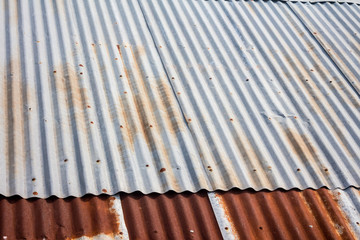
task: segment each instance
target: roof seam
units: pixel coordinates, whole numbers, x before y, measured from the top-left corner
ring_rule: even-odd
[[[185,122],[186,126],[190,133],[194,144],[196,147],[197,152],[200,159],[201,152],[200,147],[195,140],[194,132],[191,129],[187,120],[186,121],[186,116],[182,106],[181,105],[175,90],[174,86],[171,81],[170,78],[169,74],[165,66],[164,60],[160,53],[158,48],[157,47],[156,42],[154,38],[153,32],[152,32],[142,6],[139,0],[137,0],[139,6],[145,22],[148,30],[149,32],[155,48],[161,62],[162,67],[166,75],[168,81],[171,87],[173,95],[174,95],[178,106],[180,110],[183,117],[183,121]],[[205,164],[201,164],[202,167],[205,173],[209,176],[209,174],[205,166]],[[212,185],[210,181],[207,177],[206,181],[209,186],[213,186]]]
[[[287,5],[294,14],[299,20],[301,23],[306,29],[310,34],[312,38],[316,41],[321,48],[322,50],[331,61],[336,68],[345,79],[346,81],[350,86],[359,98],[360,98],[360,93],[351,82],[347,75],[345,73],[333,58],[326,50],[326,49],[322,43],[313,33],[310,28],[303,19],[297,12],[289,3],[289,1],[287,1]]]

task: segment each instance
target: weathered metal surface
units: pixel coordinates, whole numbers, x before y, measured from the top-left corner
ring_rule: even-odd
[[[276,190],[272,192],[266,191],[256,192],[252,190],[238,191],[240,190],[231,190],[227,192],[222,192],[210,193],[209,196],[223,236],[226,239],[358,239],[360,235],[355,235],[349,221],[339,207],[336,199],[330,190],[322,188],[318,190],[292,190],[288,191]],[[359,214],[360,208],[352,210]],[[356,199],[359,202],[359,194]],[[344,193],[340,190],[336,190],[339,192]],[[352,189],[358,193],[358,190]]]
[[[0,4],[0,180],[0,193],[7,196],[18,194],[24,197],[79,196],[89,193],[98,194],[102,193],[113,194],[120,191],[164,192],[168,190],[182,191],[187,190],[195,191],[201,188],[208,188],[206,173],[160,61],[140,9],[136,1],[109,1],[105,2],[89,1],[12,1],[2,0]]]
[[[339,207],[346,217],[348,222],[350,225],[353,231],[356,235],[359,240],[360,238],[360,190],[351,187],[344,190],[336,190],[332,191],[332,193]]]
[[[270,191],[237,190],[209,192],[201,191],[197,193],[178,193],[170,192],[163,194],[154,194],[145,195],[139,192],[128,194],[122,193],[113,197],[107,196],[87,196],[80,198],[72,198],[60,199],[53,197],[46,200],[33,198],[26,200],[16,197],[0,197],[0,239],[135,239],[273,239],[359,239],[360,203],[359,189],[349,188],[345,190],[292,190],[286,191],[280,190]]]
[[[79,196],[89,193],[93,194],[140,191],[144,193],[174,191],[190,191],[238,188],[271,189],[281,188],[338,187],[359,186],[360,180],[360,98],[316,40],[286,3],[266,1],[251,2],[203,1],[82,1],[57,0],[51,1],[19,1],[1,0],[0,5],[0,180],[0,194],[8,196],[19,194],[24,197]],[[350,11],[359,11],[357,6]]]
[[[359,186],[360,160],[360,100],[359,96],[321,46],[287,4],[282,2],[262,1],[139,1],[157,48],[194,138],[212,185],[214,189],[228,189],[232,187],[261,189],[321,187],[325,185],[331,188],[338,187]],[[357,11],[358,5],[352,10]]]
[[[289,3],[289,5],[306,26],[309,32],[311,32],[327,53],[340,69],[349,82],[357,91],[360,96],[360,13],[360,6],[355,4],[344,4],[334,3],[312,4]]]
[[[0,197],[0,239],[79,239],[128,239],[128,234],[123,217],[121,203],[119,196],[85,196],[81,198],[72,198],[61,199],[53,197],[46,199],[30,199],[26,200],[19,197]]]
[[[221,234],[213,212],[206,192],[202,191],[195,194],[187,192],[178,194],[171,192],[160,194],[152,193],[154,194],[144,195],[140,193],[121,194],[121,197],[125,220],[127,227],[130,239],[221,239]]]

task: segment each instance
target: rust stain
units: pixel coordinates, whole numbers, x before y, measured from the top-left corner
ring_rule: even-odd
[[[64,64],[66,65],[56,66],[57,73],[54,77],[55,84],[58,97],[62,101],[58,104],[63,104],[67,106],[64,109],[72,110],[73,111],[69,114],[70,118],[65,120],[70,121],[66,125],[73,125],[72,121],[76,121],[80,131],[85,133],[87,131],[88,123],[86,120],[87,118],[87,114],[85,111],[89,108],[91,108],[90,104],[89,95],[89,90],[85,86],[82,79],[73,67],[69,64]]]
[[[174,168],[170,162],[170,149],[165,146],[161,141],[164,131],[168,132],[171,139],[176,139],[176,134],[180,131],[186,131],[186,124],[182,117],[172,89],[165,74],[155,77],[147,75],[143,67],[144,57],[146,50],[143,46],[117,45],[117,47],[123,67],[121,78],[125,77],[130,88],[126,95],[132,95],[128,97],[124,95],[120,96],[119,99],[124,107],[122,111],[125,121],[125,140],[129,143],[131,151],[134,151],[134,136],[139,133],[145,141],[151,153],[157,156],[153,157],[161,159],[158,161],[166,164],[163,166],[170,170],[171,175]],[[178,184],[175,178],[169,178],[173,180],[171,183],[174,188],[178,188]],[[161,127],[156,124],[162,122]],[[161,117],[162,121],[157,120]]]
[[[321,95],[321,91],[315,83],[311,88],[307,89],[310,91],[309,103],[311,111],[315,114],[321,116],[327,124],[333,133],[332,135],[335,136],[338,142],[343,148],[349,156],[355,156],[349,150],[348,146],[346,144],[346,138],[343,134],[341,130],[345,124],[337,118],[337,113],[330,108],[326,108],[326,107],[329,103],[325,96]],[[346,102],[350,106],[358,107],[359,101],[357,98],[356,101],[353,97],[349,97],[351,100],[349,101],[348,96],[352,94],[340,94],[343,96],[342,101]],[[325,115],[325,113],[321,108],[325,108],[329,111],[329,115]],[[340,80],[336,80],[340,87],[344,85]],[[330,118],[335,124],[329,121]]]
[[[155,85],[161,88],[159,89],[152,89],[152,84],[141,67],[141,56],[144,54],[145,50],[142,46],[136,46],[134,51],[132,46],[127,46],[126,53],[128,58],[125,57],[120,45],[116,45],[124,67],[124,72],[133,97],[130,103],[135,105],[136,115],[139,122],[129,119],[125,112],[124,113],[127,127],[127,137],[133,150],[134,148],[134,140],[132,135],[139,133],[144,137],[149,148],[152,152],[156,151],[163,160],[168,161],[169,157],[168,149],[160,142],[155,140],[161,138],[161,133],[159,132],[164,130],[154,125],[156,123],[154,111],[158,110],[168,115],[163,118],[164,120],[171,119],[169,112],[169,106],[164,106],[165,104],[172,104],[168,100],[163,98],[169,98],[169,92],[171,89],[166,89],[162,88],[162,82]],[[160,106],[155,100],[156,97],[151,96],[150,92],[154,92],[154,90],[158,90],[156,95],[161,94],[160,98],[162,101]],[[123,98],[119,99],[123,102],[127,101]],[[171,126],[167,129],[173,129]],[[155,105],[158,108],[154,108]]]
[[[288,140],[288,143],[292,150],[292,152],[296,154],[302,162],[306,163],[309,162],[319,163],[320,162],[318,157],[316,148],[314,147],[310,141],[309,137],[305,134],[301,134],[296,131],[289,128],[285,129],[284,128],[284,133]]]
[[[137,58],[142,56],[145,55],[146,55],[146,51],[144,47],[140,45],[136,45],[136,46],[130,48],[133,49],[133,52],[136,57],[137,55]]]
[[[0,116],[3,118],[4,125],[0,126],[4,131],[5,139],[5,152],[1,153],[5,156],[7,166],[10,170],[9,175],[13,174],[13,179],[20,175],[23,176],[24,172],[19,170],[22,169],[21,164],[25,167],[28,160],[26,157],[25,134],[25,123],[24,125],[25,115],[24,111],[27,107],[27,112],[28,116],[32,116],[31,108],[37,109],[36,85],[24,81],[22,74],[21,63],[20,58],[14,54],[15,56],[9,60],[5,66],[1,66],[0,70],[3,74],[2,88],[0,91],[4,96],[1,101],[0,106],[3,108],[4,116]],[[23,96],[23,91],[27,92],[25,98]],[[17,161],[21,159],[21,163]]]
[[[90,196],[88,195],[80,198],[68,197],[70,198],[60,199],[55,197],[51,197],[47,199],[30,199],[26,200],[19,197],[12,197],[10,198],[0,197],[0,236],[7,236],[7,239],[68,239],[79,238],[84,236],[91,237],[101,234],[113,236],[113,234],[119,234],[119,219],[117,213],[112,209],[114,197],[108,196]],[[18,224],[8,224],[9,221]]]

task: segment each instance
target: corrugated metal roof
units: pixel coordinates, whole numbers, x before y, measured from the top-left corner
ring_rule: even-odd
[[[347,68],[338,67],[289,6],[281,2],[177,1],[115,1],[101,2],[60,0],[56,1],[0,1],[0,113],[0,182],[0,194],[8,196],[17,194],[24,197],[79,196],[89,193],[93,194],[140,191],[144,192],[189,191],[238,188],[271,189],[281,188],[336,187],[360,186],[360,127],[359,96],[347,79]],[[359,6],[345,4],[348,10],[358,13]]]
[[[258,192],[251,190],[232,190],[225,192],[219,191],[210,193],[203,191],[194,194],[187,192],[178,194],[173,192],[162,194],[155,193],[147,195],[138,192],[129,194],[122,193],[114,197],[94,196],[60,199],[52,197],[51,199],[31,199],[25,200],[18,197],[0,198],[0,239],[52,239],[77,238],[86,239],[93,238],[102,239],[106,237],[120,239],[261,239],[359,239],[360,190],[353,188],[331,191],[324,188],[318,190],[262,191]]]

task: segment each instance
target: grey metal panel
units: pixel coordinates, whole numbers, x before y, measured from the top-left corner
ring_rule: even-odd
[[[0,174],[0,194],[8,196],[17,194],[25,197],[80,196],[86,193],[92,194],[140,191],[144,192],[187,191],[239,188],[270,189],[281,188],[336,187],[359,186],[360,118],[358,96],[319,45],[287,5],[280,2],[172,1],[64,1],[3,1],[0,7]]]
[[[289,3],[290,6],[301,19],[312,34],[321,44],[324,49],[338,66],[349,81],[360,95],[360,11],[360,6],[352,4],[327,3],[319,4],[311,4]]]
[[[17,194],[25,197],[80,196],[86,193],[100,194],[105,193],[111,194],[120,191],[164,192],[168,190],[182,191],[186,190],[195,191],[201,188],[210,188],[198,153],[166,76],[137,2],[133,1],[58,1],[0,1],[0,86],[0,183],[0,193],[7,196]]]
[[[359,97],[318,43],[307,30],[286,3],[276,2],[189,1],[144,1],[140,2],[153,37],[194,138],[205,166],[207,166],[210,180],[213,188],[228,189],[232,187],[262,189],[319,187],[325,185],[331,188],[337,187],[358,186],[360,181],[359,175],[360,165],[359,157],[360,147]]]

